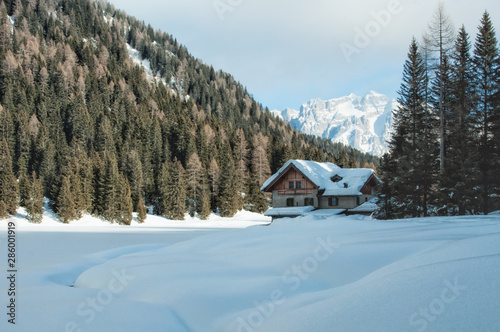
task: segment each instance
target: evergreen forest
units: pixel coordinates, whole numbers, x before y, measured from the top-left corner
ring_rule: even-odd
[[[327,140],[301,134],[284,122],[274,117],[232,76],[195,58],[174,37],[128,15],[105,1],[79,0],[2,0],[0,4],[0,218],[15,214],[19,206],[25,207],[30,221],[41,222],[45,198],[62,221],[68,223],[90,213],[112,222],[129,225],[136,211],[138,221],[143,222],[148,212],[179,220],[184,219],[186,213],[206,219],[213,210],[228,218],[243,208],[261,213],[268,208],[268,198],[260,190],[261,184],[290,158],[334,162],[345,167],[377,167],[379,159]],[[136,49],[141,58],[149,61],[150,73],[132,60],[131,51]],[[484,145],[492,143],[489,130]],[[457,60],[450,58],[450,66],[455,66]],[[488,95],[493,91],[488,82]],[[450,155],[450,168],[455,157]]]
[[[379,203],[378,217],[387,219],[441,215],[487,214],[500,208],[500,58],[498,42],[489,12],[485,12],[479,23],[478,29],[473,40],[463,25],[457,32],[441,5],[436,12],[421,42],[412,39],[404,68],[399,97],[400,106],[394,113],[394,133],[390,143],[390,153],[383,157],[379,169],[383,182]]]

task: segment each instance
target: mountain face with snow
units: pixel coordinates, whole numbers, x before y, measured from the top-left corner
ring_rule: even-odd
[[[276,116],[288,122],[296,129],[306,134],[314,135],[351,146],[361,151],[377,156],[381,156],[388,151],[388,141],[391,135],[392,127],[392,112],[398,105],[397,101],[381,94],[371,91],[365,97],[360,97],[353,94],[344,97],[328,100],[314,99],[302,105],[299,111],[287,108],[282,111],[270,111]]]

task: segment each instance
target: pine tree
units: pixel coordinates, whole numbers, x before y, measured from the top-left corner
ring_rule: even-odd
[[[475,84],[478,89],[478,101],[475,114],[476,126],[479,130],[478,134],[479,138],[479,161],[480,181],[481,211],[488,214],[490,207],[490,196],[492,193],[492,184],[498,176],[494,171],[493,153],[494,155],[492,128],[493,119],[498,115],[498,109],[495,98],[499,92],[499,70],[500,62],[497,38],[488,12],[484,12],[476,39],[473,59],[475,70]]]
[[[424,36],[431,51],[438,53],[437,74],[438,78],[434,94],[437,106],[438,114],[440,121],[439,131],[440,135],[440,170],[442,174],[445,170],[446,148],[446,105],[447,89],[449,89],[449,82],[444,79],[447,74],[448,67],[446,62],[449,55],[453,48],[455,36],[453,26],[449,17],[445,12],[443,3],[440,3],[428,28],[429,32]]]
[[[138,223],[144,223],[147,217],[147,213],[144,201],[141,195],[139,198],[139,200],[137,206],[138,217],[137,218]]]
[[[249,192],[246,198],[248,203],[250,206],[250,211],[258,213],[264,213],[268,208],[267,200],[265,194],[261,190],[256,178],[251,174],[249,181]]]
[[[43,206],[44,202],[42,180],[39,178],[37,178],[35,172],[33,172],[31,178],[31,186],[29,192],[29,201],[26,202],[27,219],[31,222],[36,223],[41,223],[43,216]]]
[[[0,200],[0,219],[6,218],[8,216],[7,207],[3,200]]]
[[[336,158],[339,166],[343,168],[348,168],[349,164],[349,160],[346,153],[345,149],[342,149],[339,153],[338,157]]]
[[[238,190],[236,178],[237,176],[232,156],[230,147],[226,148],[228,149],[224,149],[225,154],[222,161],[220,177],[220,185],[218,199],[218,204],[219,212],[222,217],[233,217],[238,211]]]
[[[396,165],[396,169],[392,170],[392,175],[398,182],[388,188],[395,190],[389,196],[396,198],[393,207],[398,209],[395,213],[395,217],[406,216],[428,216],[428,205],[432,203],[432,190],[436,183],[436,164],[438,149],[438,141],[435,135],[436,121],[425,102],[426,98],[426,83],[425,68],[417,42],[413,39],[404,68],[403,81],[399,92],[400,96],[398,100],[401,106],[394,112],[394,133],[390,143],[390,155],[386,161],[386,165]],[[383,181],[390,181],[384,177]]]
[[[130,185],[133,204],[135,212],[139,210],[139,201],[142,197],[143,193],[144,181],[142,168],[142,164],[139,155],[136,150],[131,150],[128,154],[125,168],[125,172],[127,176]],[[144,200],[142,204],[144,205]]]
[[[198,214],[202,220],[207,220],[209,217],[211,213],[210,204],[210,194],[206,185],[205,183],[202,188],[200,197],[199,201],[198,211],[197,209]]]
[[[260,133],[255,136],[253,144],[252,161],[253,172],[257,177],[259,185],[261,185],[270,177],[271,173],[270,166],[267,153],[267,138]]]
[[[176,220],[184,220],[186,211],[186,195],[185,172],[182,166],[181,162],[174,157],[174,160],[172,165],[167,183],[168,199],[167,204],[168,210],[163,212],[169,219]]]
[[[209,166],[208,173],[208,177],[210,188],[210,192],[211,210],[215,212],[217,209],[217,197],[219,193],[220,174],[220,170],[215,158],[212,158]]]
[[[354,153],[354,149],[351,149],[348,164],[348,168],[357,168],[357,162]]]
[[[19,205],[22,207],[26,207],[30,199],[30,191],[32,186],[31,182],[32,178],[23,172],[23,173],[20,174],[18,188],[19,186]]]
[[[156,181],[157,185],[157,190],[158,196],[154,203],[154,212],[159,215],[165,216],[165,218],[168,214],[170,201],[168,184],[168,180],[170,176],[170,171],[169,171],[171,162],[167,161],[162,164],[162,165],[160,170]]]
[[[444,202],[452,214],[464,215],[468,211],[477,209],[475,201],[475,169],[474,162],[477,158],[477,152],[474,135],[472,117],[476,92],[473,81],[473,65],[470,51],[471,47],[468,35],[463,25],[459,31],[455,47],[455,51],[452,55],[452,67],[450,100],[450,113],[448,119],[449,136],[448,143],[446,171],[441,180],[442,191],[446,198]]]
[[[18,190],[17,181],[14,175],[12,166],[12,162],[8,146],[4,137],[0,142],[0,199],[5,205],[5,209],[7,213],[13,215],[17,213],[17,202]]]
[[[387,153],[381,159],[379,170],[379,176],[383,179],[382,184],[378,198],[378,208],[374,215],[375,218],[380,219],[393,219],[400,216],[399,211],[401,210],[400,201],[396,199],[394,195],[399,195],[397,173],[398,169],[396,159],[391,155]]]
[[[118,179],[119,188],[118,189],[118,198],[116,210],[118,211],[115,221],[121,225],[130,225],[133,218],[133,206],[130,187],[127,178],[123,174],[119,174]]]
[[[12,157],[14,150],[14,144],[15,140],[14,131],[14,124],[10,113],[8,109],[1,106],[0,104],[0,137],[5,138],[10,152]]]
[[[193,153],[189,158],[186,167],[186,173],[187,187],[189,192],[188,197],[193,202],[190,207],[189,211],[191,216],[194,217],[195,212],[198,211],[199,199],[200,192],[203,190],[201,186],[203,182],[202,179],[204,176],[202,168],[202,165],[197,153]]]
[[[74,197],[71,189],[70,176],[63,176],[62,182],[57,199],[57,211],[59,219],[64,223],[68,223],[72,220],[78,219],[75,212],[75,206]]]
[[[105,163],[103,179],[100,190],[101,194],[103,212],[102,210],[102,216],[107,220],[113,222],[119,220],[120,215],[119,204],[120,204],[119,199],[124,196],[119,193],[123,184],[120,177],[116,160],[114,154],[105,154]]]

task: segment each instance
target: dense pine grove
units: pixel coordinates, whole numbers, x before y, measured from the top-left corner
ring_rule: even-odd
[[[440,27],[432,32],[437,42],[433,45],[426,40],[420,44],[415,40],[411,41],[398,100],[401,105],[394,113],[395,126],[389,153],[382,158],[379,170],[384,184],[380,195],[378,217],[387,218],[414,217],[436,215],[456,215],[488,213],[500,207],[500,56],[495,31],[488,12],[483,14],[473,46],[463,25],[456,34],[456,40],[446,43],[451,31],[440,29],[447,26],[447,19],[441,6],[431,27]]]
[[[326,140],[300,134],[284,122],[273,117],[229,74],[219,71],[195,58],[171,36],[139,21],[103,1],[77,0],[4,0],[0,6],[0,218],[15,213],[19,205],[25,206],[31,221],[40,223],[44,197],[48,198],[53,208],[63,222],[76,220],[89,213],[117,223],[130,224],[133,211],[138,212],[138,222],[144,221],[148,205],[156,213],[169,218],[183,219],[186,212],[206,219],[212,211],[219,211],[222,216],[231,216],[244,207],[262,213],[267,207],[266,197],[258,189],[271,173],[276,171],[290,158],[337,162],[346,167],[376,167],[377,159]],[[143,59],[148,59],[155,77],[148,76],[140,66],[133,64],[128,47],[137,49]]]

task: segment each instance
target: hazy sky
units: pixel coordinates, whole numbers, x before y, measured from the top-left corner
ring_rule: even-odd
[[[196,57],[206,63],[230,73],[247,88],[257,101],[272,109],[299,108],[302,103],[314,98],[328,99],[343,96],[352,92],[361,95],[373,90],[396,98],[400,84],[402,70],[412,36],[420,39],[438,5],[439,0],[356,0],[352,1],[328,0],[139,0],[110,0],[118,9],[172,35]],[[480,21],[485,9],[489,12],[496,28],[500,30],[500,0],[449,0],[442,1],[456,28],[464,24],[474,43]]]

